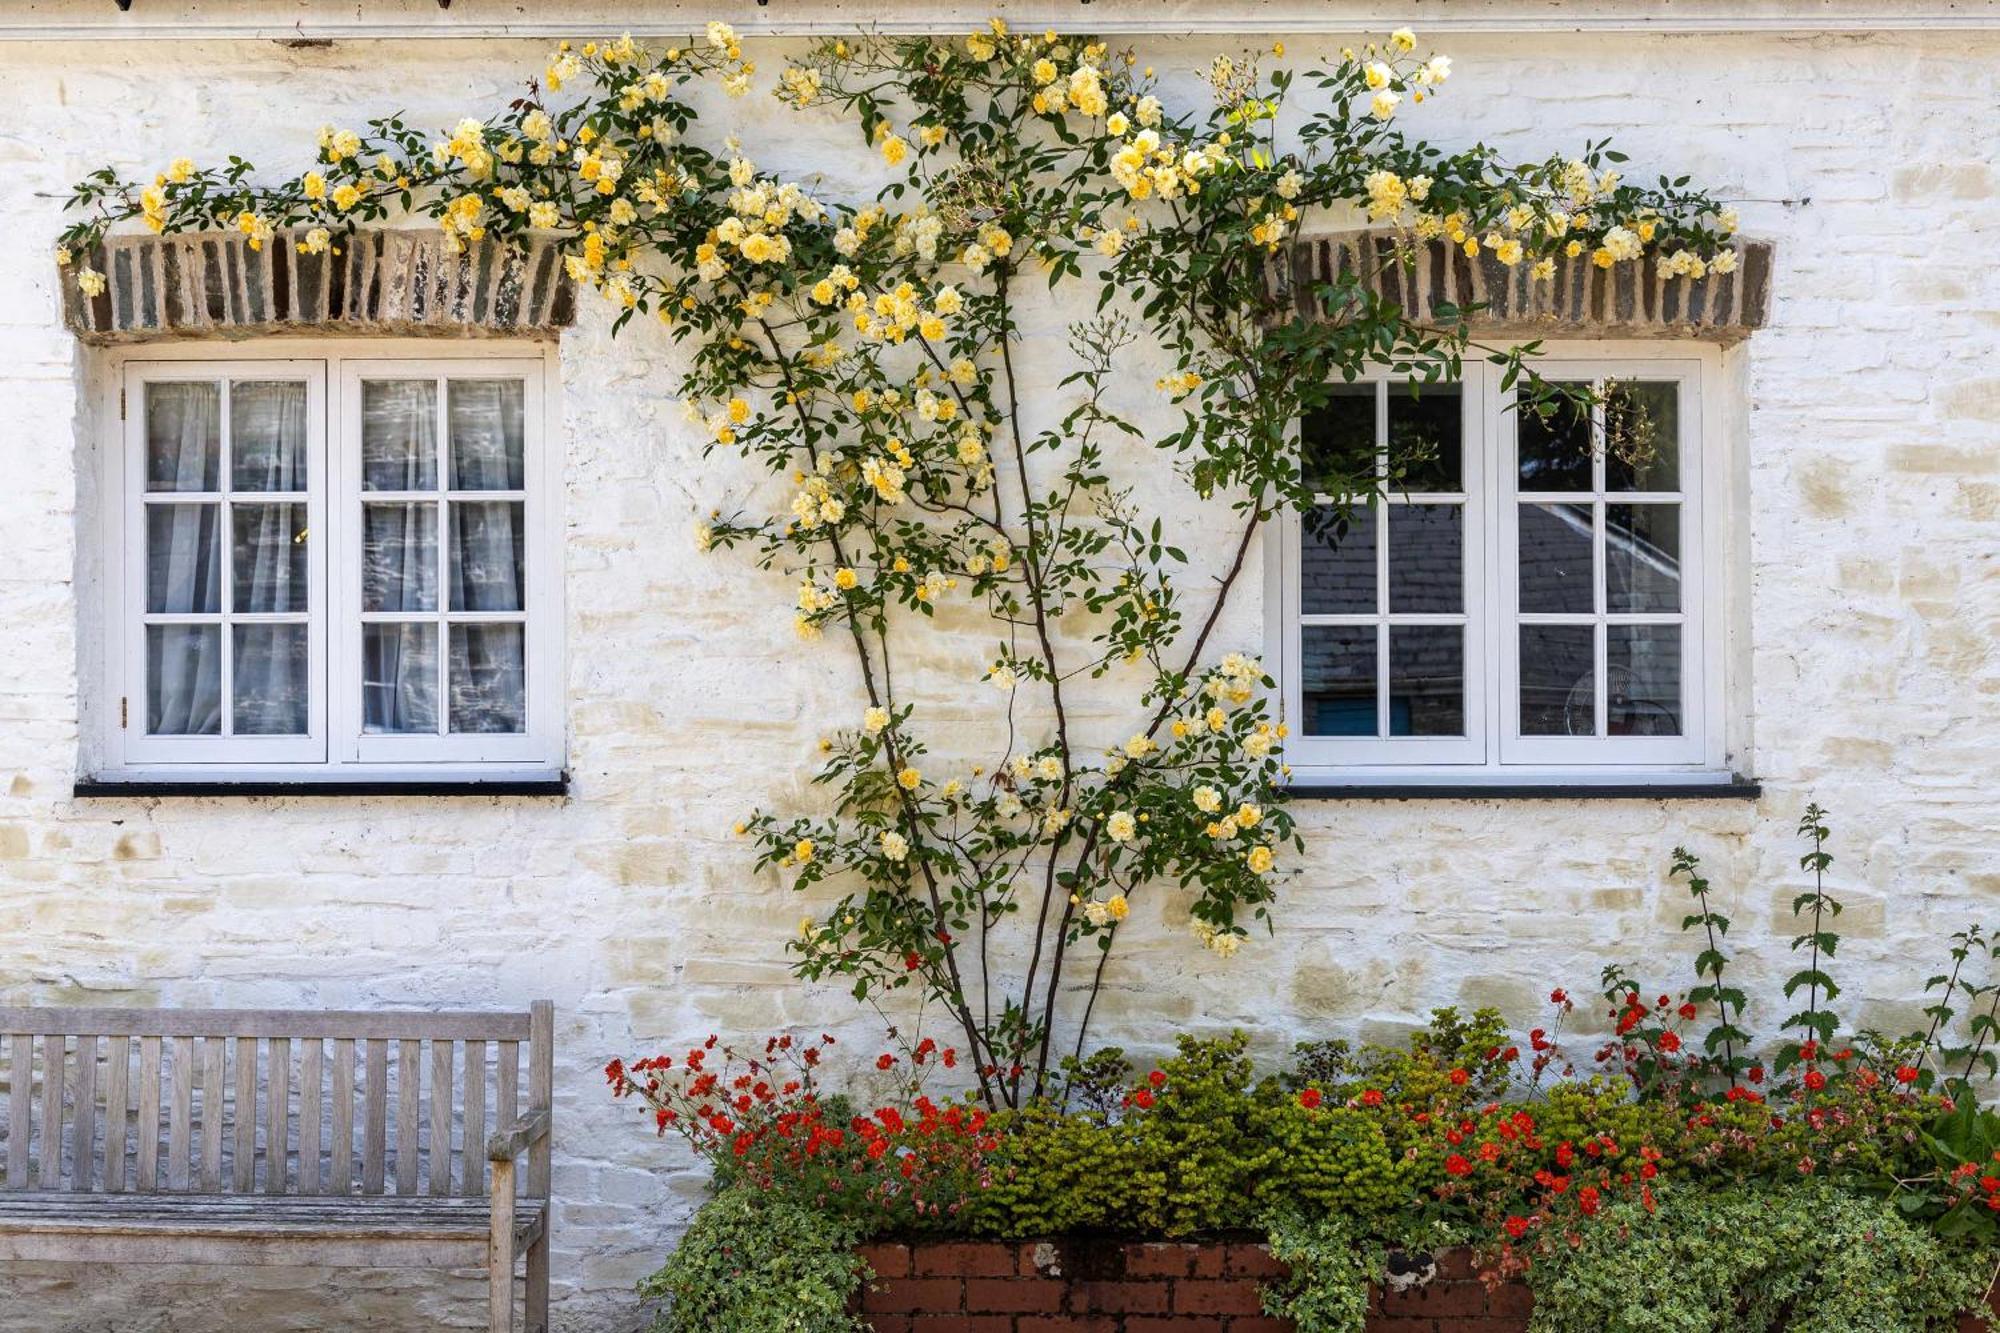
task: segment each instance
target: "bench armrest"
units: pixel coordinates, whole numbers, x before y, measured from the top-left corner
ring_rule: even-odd
[[[531,1146],[547,1137],[550,1131],[551,1115],[548,1109],[537,1109],[521,1115],[512,1124],[497,1130],[487,1141],[486,1150],[489,1161],[510,1161],[524,1152]]]

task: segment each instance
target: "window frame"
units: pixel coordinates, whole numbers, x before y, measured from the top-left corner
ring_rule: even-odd
[[[1289,509],[1270,525],[1265,548],[1266,652],[1276,667],[1278,705],[1293,729],[1286,743],[1294,785],[1477,787],[1728,783],[1725,671],[1728,591],[1725,574],[1733,539],[1728,501],[1733,466],[1721,397],[1726,385],[1719,347],[1642,342],[1548,343],[1531,364],[1547,379],[1674,379],[1681,384],[1682,523],[1683,735],[1679,737],[1523,737],[1519,735],[1518,575],[1514,556],[1520,496],[1513,392],[1501,390],[1498,369],[1473,356],[1464,363],[1466,526],[1464,561],[1467,600],[1466,717],[1465,757],[1440,758],[1424,737],[1313,737],[1302,735],[1300,516]],[[1363,378],[1403,382],[1385,367]],[[1602,483],[1600,460],[1592,475]]]
[[[242,344],[163,344],[116,349],[104,364],[101,410],[108,429],[97,431],[101,556],[98,607],[82,598],[82,612],[99,620],[84,635],[101,643],[99,726],[87,729],[83,768],[94,784],[283,782],[322,786],[554,781],[565,764],[563,538],[560,383],[555,344],[539,340],[444,343],[421,339],[268,338]],[[243,744],[275,737],[146,737],[144,730],[144,528],[138,523],[144,463],[144,382],[154,379],[256,378],[281,365],[311,369],[312,448],[308,530],[325,537],[308,545],[308,585],[320,602],[311,624],[312,741],[289,750]],[[505,493],[525,503],[525,733],[402,737],[361,735],[359,381],[403,372],[475,378],[524,377],[524,489]],[[345,526],[333,519],[335,504],[350,518]]]

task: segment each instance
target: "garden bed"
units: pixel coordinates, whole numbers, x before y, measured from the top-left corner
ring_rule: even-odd
[[[1289,1333],[1295,1325],[1263,1314],[1260,1288],[1287,1272],[1260,1240],[1248,1234],[1186,1243],[1083,1236],[1039,1241],[881,1241],[860,1248],[875,1276],[858,1301],[875,1333]],[[1376,1290],[1371,1295],[1368,1333],[1523,1333],[1533,1301],[1524,1282],[1482,1282],[1469,1250],[1440,1251],[1431,1280],[1399,1292]]]

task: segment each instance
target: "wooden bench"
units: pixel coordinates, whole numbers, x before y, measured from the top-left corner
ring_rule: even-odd
[[[541,1333],[548,1327],[553,1011],[545,1000],[524,1013],[0,1008],[0,1262],[284,1264],[339,1267],[485,1267],[492,1330],[515,1330],[515,1261],[525,1259],[525,1328]],[[527,1045],[526,1108],[521,1103],[521,1046]]]

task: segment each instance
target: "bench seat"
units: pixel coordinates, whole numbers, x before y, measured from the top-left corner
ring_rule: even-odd
[[[491,1201],[455,1198],[165,1195],[117,1195],[37,1191],[0,1194],[0,1261],[259,1264],[340,1267],[485,1267],[489,1257]],[[544,1232],[547,1202],[522,1198],[515,1202],[515,1250],[525,1253]]]

